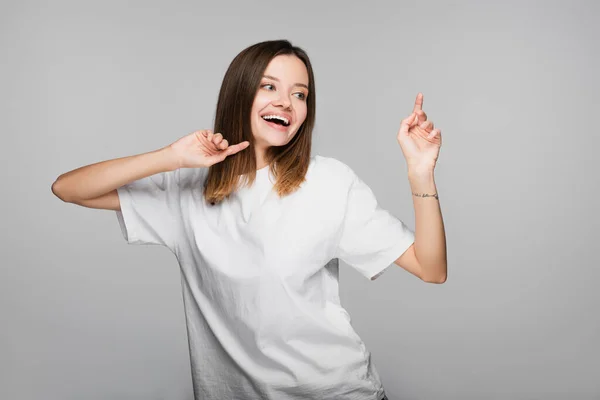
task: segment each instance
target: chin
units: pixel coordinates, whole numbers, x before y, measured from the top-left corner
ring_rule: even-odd
[[[265,137],[261,138],[261,142],[265,144],[266,146],[264,147],[279,147],[284,146],[290,142],[293,137],[287,138],[280,138],[279,140],[274,138],[263,138]]]
[[[272,132],[274,131],[267,132],[263,131],[259,133],[260,143],[264,143],[268,147],[274,146],[277,147],[283,146],[290,142],[293,138],[295,136],[295,132],[292,134],[288,132]]]

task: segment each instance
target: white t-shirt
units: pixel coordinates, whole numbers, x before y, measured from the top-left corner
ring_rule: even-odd
[[[353,329],[349,315],[340,304],[338,288],[338,259],[342,260],[370,279],[375,279],[411,246],[415,234],[400,220],[379,206],[371,189],[345,164],[333,158],[318,155],[311,158],[305,181],[296,192],[281,199],[273,189],[274,180],[268,166],[258,170],[254,185],[240,189],[229,198],[214,206],[204,201],[202,190],[208,168],[183,169],[157,174],[128,184],[118,189],[121,207],[117,215],[125,239],[131,244],[158,244],[166,246],[175,254],[180,266],[195,398],[206,400],[238,399],[243,400],[307,400],[311,399],[362,400],[380,400],[384,393],[380,377],[363,342]]]

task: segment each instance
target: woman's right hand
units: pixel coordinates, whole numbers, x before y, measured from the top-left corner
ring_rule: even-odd
[[[221,133],[214,134],[211,130],[200,130],[192,133],[181,138],[169,146],[177,161],[179,168],[188,168],[209,167],[217,163],[222,161],[227,157],[247,148],[250,143],[246,141],[233,145],[229,145],[228,141],[224,139]]]

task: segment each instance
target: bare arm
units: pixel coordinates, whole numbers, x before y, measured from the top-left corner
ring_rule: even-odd
[[[227,157],[247,148],[250,143],[246,141],[231,146],[221,133],[214,133],[210,130],[199,130],[186,135],[170,145],[155,151],[101,162],[85,166],[60,175],[52,185],[52,192],[63,201],[93,208],[116,210],[120,210],[120,204],[117,189],[124,185],[143,178],[163,172],[171,171],[181,168],[188,168],[209,167],[214,164],[222,161]]]
[[[137,155],[109,160],[81,167],[60,175],[52,185],[52,192],[63,201],[93,208],[120,210],[120,205],[117,193],[118,188],[136,180],[162,172],[175,170],[179,167],[177,157],[169,145],[167,147],[154,151]]]

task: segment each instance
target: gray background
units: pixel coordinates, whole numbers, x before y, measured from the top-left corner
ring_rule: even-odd
[[[0,16],[1,56],[2,208],[0,294],[0,399],[192,399],[192,389],[178,265],[170,252],[159,246],[126,246],[114,213],[62,203],[49,189],[58,174],[94,162],[158,149],[195,130],[211,127],[219,86],[228,64],[244,47],[262,40],[286,38],[307,50],[315,67],[318,103],[314,153],[337,158],[350,165],[373,190],[382,204],[414,229],[414,212],[403,155],[395,137],[401,119],[410,114],[416,93],[424,92],[424,110],[442,131],[443,143],[435,175],[447,234],[449,277],[444,285],[426,284],[394,265],[373,283],[341,263],[341,298],[372,355],[390,399],[600,399],[600,352],[598,227],[598,163],[593,160],[598,148],[599,64],[598,47],[600,6],[593,2],[401,2],[358,4],[347,2],[127,2],[2,2]]]

